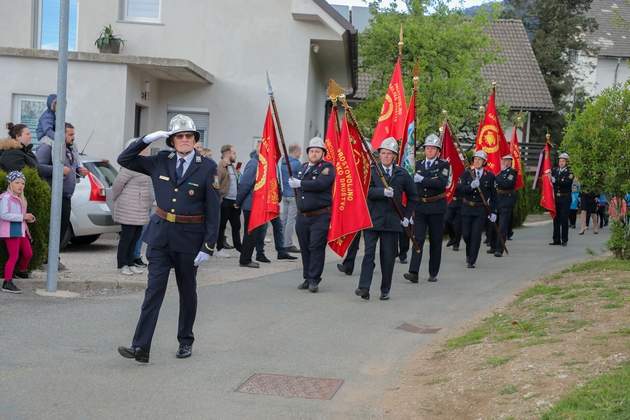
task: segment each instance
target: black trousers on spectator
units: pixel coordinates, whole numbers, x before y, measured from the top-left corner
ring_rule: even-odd
[[[135,246],[141,235],[143,226],[141,225],[133,225],[121,224],[121,230],[117,253],[117,266],[119,269],[125,266],[129,266],[133,265],[135,258]]]
[[[241,228],[240,216],[241,210],[234,207],[235,200],[223,198],[221,205],[221,211],[217,248],[217,250],[224,249],[225,231],[228,221],[231,223],[232,242],[235,249],[240,252],[241,248],[240,230]]]
[[[71,204],[71,197],[62,197],[61,219],[60,232],[60,243],[63,243],[64,238],[68,229],[70,226]]]
[[[276,250],[279,254],[284,252],[284,236],[283,227],[280,218],[276,217],[270,221],[273,229],[274,245]],[[255,247],[257,256],[264,255],[265,238],[267,233],[268,223],[263,226],[263,231],[259,236]]]
[[[244,226],[243,241],[241,246],[241,250],[239,260],[239,264],[247,264],[252,262],[252,255],[260,236],[264,233],[264,225],[259,226],[250,233],[248,233],[247,225],[248,227],[251,212],[243,210],[244,218]]]
[[[570,227],[576,227],[577,215],[578,210],[576,209],[570,209],[569,214],[569,221]]]

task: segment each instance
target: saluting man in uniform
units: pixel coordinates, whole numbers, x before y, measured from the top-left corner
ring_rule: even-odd
[[[196,282],[197,267],[213,254],[218,234],[220,207],[216,163],[196,153],[194,147],[200,136],[192,119],[184,115],[177,115],[170,120],[169,131],[160,131],[149,134],[137,140],[121,153],[117,161],[121,166],[150,176],[153,184],[157,206],[142,240],[148,245],[148,282],[138,324],[130,347],[118,347],[121,356],[144,363],[148,362],[152,340],[171,269],[175,269],[180,302],[177,338],[179,342],[176,358],[186,358],[192,356],[193,330],[197,305]],[[175,151],[162,151],[154,156],[143,156],[139,153],[154,142],[163,139]]]
[[[450,165],[447,161],[439,159],[442,144],[440,138],[436,134],[431,134],[425,138],[424,146],[425,160],[416,163],[416,171],[414,175],[414,182],[417,188],[418,198],[414,213],[415,237],[421,249],[420,253],[413,251],[408,273],[404,273],[404,278],[414,283],[418,283],[418,275],[422,257],[422,251],[427,231],[429,232],[429,282],[436,282],[441,262],[441,256],[444,228],[444,216],[447,210],[446,189],[449,183]]]
[[[458,182],[457,191],[459,196],[462,197],[462,232],[466,247],[467,268],[475,268],[476,263],[481,243],[481,237],[485,224],[486,218],[492,222],[496,222],[496,211],[494,211],[495,199],[495,177],[493,173],[484,169],[487,161],[487,155],[483,150],[475,151],[473,159],[473,167],[463,172]],[[488,206],[491,210],[490,214],[487,213],[480,191],[482,192]]]
[[[313,293],[317,292],[324,266],[328,232],[331,214],[333,184],[335,176],[335,169],[331,163],[323,160],[326,150],[324,142],[321,138],[315,137],[310,140],[307,150],[308,162],[303,164],[297,178],[293,177],[289,178],[289,184],[291,188],[298,189],[296,203],[299,211],[296,221],[296,231],[300,245],[303,267],[303,282],[297,287],[303,290],[307,289]]]
[[[551,172],[551,178],[554,188],[556,212],[556,216],[553,220],[553,241],[549,245],[559,245],[566,246],[568,241],[569,214],[570,212],[572,186],[574,178],[574,175],[568,166],[569,156],[567,153],[560,153],[559,158],[558,167],[553,168]]]
[[[362,263],[359,284],[355,294],[368,301],[370,297],[369,291],[372,281],[377,242],[380,241],[379,250],[382,277],[380,300],[388,300],[391,286],[395,260],[398,253],[397,247],[400,233],[413,222],[412,218],[413,210],[417,197],[412,179],[406,170],[395,164],[398,153],[398,143],[393,137],[385,138],[378,150],[381,170],[389,186],[385,187],[375,167],[371,167],[371,176],[367,200],[373,227],[363,231],[365,251]],[[403,220],[400,219],[394,208],[394,199],[402,210],[402,192],[407,193],[408,201]]]
[[[515,188],[518,174],[512,167],[513,159],[512,155],[505,155],[502,159],[502,171],[495,177],[496,197],[496,205],[498,216],[498,220],[499,230],[503,240],[497,236],[496,229],[492,229],[494,241],[491,244],[491,249],[487,252],[494,253],[494,257],[501,257],[503,253],[503,244],[507,240],[512,221],[513,210],[517,199]]]

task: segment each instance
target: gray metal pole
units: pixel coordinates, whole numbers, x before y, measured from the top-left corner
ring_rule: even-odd
[[[58,267],[60,246],[60,235],[64,157],[65,141],[65,125],[67,78],[68,52],[69,12],[69,0],[60,0],[59,41],[58,54],[57,96],[56,111],[55,136],[52,153],[53,167],[51,208],[47,276],[47,292],[56,292],[57,288]]]

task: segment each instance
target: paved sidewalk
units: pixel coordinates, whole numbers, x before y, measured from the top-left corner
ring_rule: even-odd
[[[551,272],[602,250],[609,230],[597,235],[571,236],[568,247],[549,247],[550,224],[516,230],[516,240],[509,242],[510,256],[499,259],[482,253],[476,270],[466,270],[463,253],[446,249],[439,283],[412,285],[401,278],[407,266],[396,265],[391,302],[363,301],[352,294],[359,276],[348,277],[338,272],[333,261],[327,264],[320,293],[315,295],[295,289],[301,277],[298,269],[236,282],[200,286],[194,355],[189,361],[175,359],[178,296],[170,290],[164,303],[148,367],[118,357],[116,347],[130,342],[143,294],[58,300],[39,297],[31,293],[20,296],[0,296],[0,419],[106,419],[117,418],[150,419],[356,419],[382,418],[382,390],[397,386],[400,370],[419,347],[437,337],[432,334],[417,334],[396,328],[403,324],[441,328],[440,334],[449,334],[466,322],[495,307],[542,274]],[[234,392],[249,378],[256,373],[339,379],[343,382],[331,400],[291,398]],[[325,391],[322,386],[300,387],[295,380],[285,382],[280,392]],[[211,278],[219,271],[209,267],[202,274]],[[377,269],[374,294],[378,295],[379,274]]]

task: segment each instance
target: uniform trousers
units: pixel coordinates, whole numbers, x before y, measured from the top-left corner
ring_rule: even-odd
[[[481,243],[482,232],[483,232],[487,218],[486,213],[484,209],[480,209],[480,212],[469,213],[467,212],[462,214],[462,232],[463,238],[466,244],[466,254],[467,262],[471,264],[475,264],[478,256]]]
[[[299,242],[303,266],[303,278],[310,284],[316,285],[320,283],[325,261],[325,253],[327,242],[327,237],[330,220],[330,213],[326,213],[312,216],[306,216],[300,213],[297,217],[296,229]]]
[[[362,263],[359,284],[359,288],[370,290],[375,266],[376,245],[380,240],[379,251],[379,255],[381,270],[381,293],[390,293],[395,260],[397,253],[397,247],[399,236],[399,232],[391,231],[384,231],[367,230],[363,231],[364,237],[365,251]]]
[[[568,242],[569,216],[571,200],[569,197],[565,198],[557,198],[555,203],[556,205],[556,216],[553,220],[553,243],[564,243]]]
[[[422,252],[427,232],[428,230],[429,238],[429,275],[432,277],[437,277],[440,268],[444,226],[444,213],[439,213],[425,214],[416,212],[414,217],[415,229],[415,237],[420,247],[420,253],[413,250],[409,268],[410,273],[418,274],[422,258]]]
[[[449,206],[446,213],[445,218],[445,229],[449,236],[450,240],[454,246],[459,247],[461,239],[462,232],[461,213],[461,207],[457,206]]]

